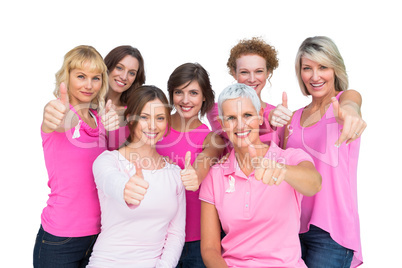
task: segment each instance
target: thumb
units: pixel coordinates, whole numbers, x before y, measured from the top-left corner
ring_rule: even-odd
[[[105,109],[105,114],[107,114],[112,108],[112,101],[113,100],[109,99],[106,104]]]
[[[137,162],[135,162],[134,165],[136,170],[136,174],[134,174],[143,179],[144,179],[143,172],[142,174],[142,169],[139,163]]]
[[[64,105],[68,106],[69,104],[69,100],[67,88],[64,82],[63,81],[60,85],[59,92],[60,90],[60,100]]]
[[[188,150],[185,156],[185,168],[186,170],[190,168],[191,168],[191,152],[189,151]]]
[[[283,107],[288,108],[288,104],[287,93],[285,92],[283,92],[282,97],[282,106],[285,106]]]
[[[332,97],[331,99],[333,107],[333,112],[336,118],[341,117],[341,113],[340,109],[339,102],[336,97]]]

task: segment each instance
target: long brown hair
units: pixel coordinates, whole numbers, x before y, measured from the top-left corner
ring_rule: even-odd
[[[148,102],[158,99],[164,104],[167,118],[167,130],[164,136],[165,137],[169,134],[171,126],[171,115],[170,117],[171,110],[170,106],[166,97],[162,90],[155,86],[149,85],[144,85],[134,90],[134,91],[129,97],[127,104],[127,108],[125,111],[124,116],[128,122],[128,126],[130,130],[130,134],[125,144],[133,143],[133,138],[136,127],[138,123],[138,119],[144,107]]]
[[[105,58],[104,61],[107,67],[109,73],[113,71],[116,66],[122,59],[128,55],[133,57],[137,59],[139,63],[139,68],[137,72],[136,77],[133,83],[130,88],[125,91],[121,94],[120,101],[122,105],[127,105],[129,97],[134,90],[144,84],[146,79],[145,75],[144,62],[142,55],[138,49],[128,45],[119,46],[110,51]]]

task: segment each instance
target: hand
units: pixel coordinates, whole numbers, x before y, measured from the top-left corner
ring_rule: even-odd
[[[191,153],[192,152],[188,151],[185,156],[185,167],[181,172],[181,179],[186,190],[191,191],[197,191],[199,188],[199,183],[198,176],[195,170],[191,164]]]
[[[225,155],[220,159],[219,160],[217,163],[218,164],[222,164],[229,158],[230,154],[231,153],[228,153]]]
[[[60,83],[60,98],[55,100],[50,101],[44,108],[43,121],[42,128],[44,132],[61,131],[64,129],[65,121],[67,114],[70,110],[69,99],[67,89],[64,83]]]
[[[347,145],[348,144],[360,137],[364,131],[367,126],[366,122],[363,120],[356,110],[356,109],[348,105],[344,106],[340,106],[339,101],[333,96],[332,102],[334,114],[339,125],[343,125],[339,139],[336,141],[335,146],[339,147],[345,140]]]
[[[288,109],[287,99],[287,95],[286,92],[283,92],[282,97],[282,104],[279,104],[275,109],[271,110],[270,114],[269,115],[269,121],[271,126],[278,127],[283,127],[283,126],[288,124],[289,123],[293,113]]]
[[[252,164],[254,168],[255,172],[255,178],[260,181],[271,186],[274,185],[280,185],[283,180],[285,179],[286,169],[284,164],[277,163],[277,162],[268,158],[262,157],[257,156],[257,152],[254,146],[250,145],[248,148]]]
[[[127,204],[138,205],[139,205],[144,198],[145,195],[149,186],[149,182],[145,181],[143,176],[142,169],[139,164],[135,163],[136,172],[130,179],[126,184],[124,190],[124,199]]]
[[[113,105],[112,100],[108,99],[107,103],[103,112],[102,111],[101,121],[107,131],[113,131],[119,128],[119,116],[117,112],[116,111],[115,105]]]

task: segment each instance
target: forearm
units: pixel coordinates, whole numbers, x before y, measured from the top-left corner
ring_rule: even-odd
[[[226,263],[222,257],[220,252],[217,250],[213,248],[207,248],[203,250],[202,251],[202,255],[203,261],[206,267],[220,268],[221,267],[228,267]]]
[[[286,165],[286,170],[285,181],[290,185],[297,191],[302,194],[306,196],[312,196],[321,190],[321,183],[322,179],[321,176],[310,162],[305,161],[298,164],[300,165],[294,166],[290,165]]]
[[[360,93],[354,90],[346,90],[341,96],[339,100],[340,107],[343,109],[356,112],[357,114],[361,115],[361,111],[362,99]]]

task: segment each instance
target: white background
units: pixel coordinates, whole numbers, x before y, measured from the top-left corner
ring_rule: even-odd
[[[233,82],[233,78],[227,73],[226,63],[230,48],[241,39],[256,36],[262,37],[277,49],[280,63],[271,80],[272,86],[268,85],[263,92],[263,100],[275,105],[280,104],[282,91],[287,91],[290,109],[295,110],[309,103],[309,99],[301,95],[294,72],[294,60],[298,47],[305,38],[317,35],[327,35],[335,41],[346,63],[351,88],[358,90],[363,96],[363,117],[369,125],[362,138],[358,175],[358,193],[364,263],[362,267],[398,267],[401,254],[402,204],[400,162],[400,120],[397,108],[401,103],[401,28],[402,24],[400,4],[395,1],[212,1],[75,1],[10,1],[0,4],[0,19],[1,39],[0,44],[1,108],[1,185],[0,190],[2,245],[0,253],[2,267],[6,262],[8,267],[32,267],[32,250],[40,222],[40,214],[46,203],[48,191],[47,178],[40,138],[40,127],[44,105],[51,99],[55,81],[54,75],[61,66],[64,54],[75,46],[83,44],[92,45],[104,56],[114,47],[127,44],[137,47],[141,52],[145,60],[147,84],[153,84],[165,91],[168,77],[177,66],[186,62],[200,62],[208,71],[217,96],[222,89]]]

